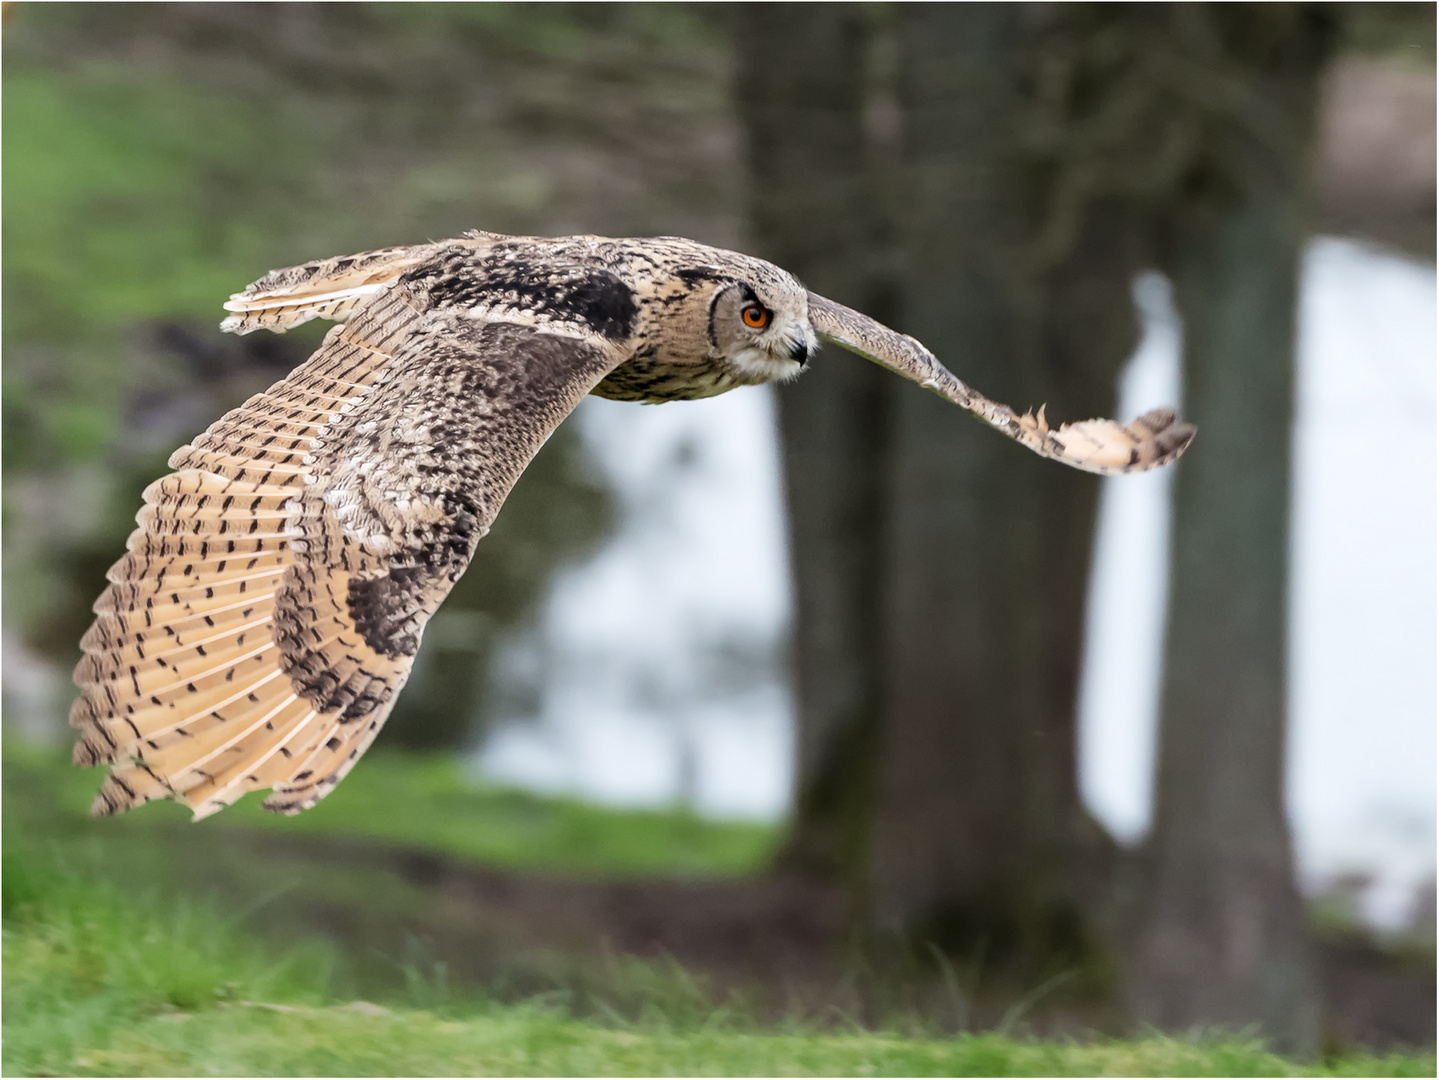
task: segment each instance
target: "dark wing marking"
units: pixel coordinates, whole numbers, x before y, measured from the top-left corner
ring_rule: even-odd
[[[173,798],[206,817],[252,789],[274,788],[265,807],[292,814],[313,805],[336,785],[372,741],[409,673],[426,622],[462,572],[516,480],[553,429],[622,357],[603,337],[429,312],[403,282],[365,300],[292,375],[228,414],[169,460],[174,472],[149,487],[125,556],[113,567],[74,677],[83,692],[72,710],[76,763],[113,765],[91,812],[112,813],[155,798]]]

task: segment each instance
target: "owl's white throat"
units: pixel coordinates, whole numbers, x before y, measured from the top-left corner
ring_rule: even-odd
[[[746,382],[763,383],[789,380],[798,376],[804,368],[799,362],[787,357],[778,357],[768,350],[757,347],[748,347],[726,358]]]

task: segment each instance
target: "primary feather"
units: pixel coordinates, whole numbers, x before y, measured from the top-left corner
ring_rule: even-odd
[[[338,257],[272,272],[229,300],[222,329],[241,334],[262,328],[280,332],[316,317],[338,321],[313,356],[286,378],[227,414],[169,459],[173,472],[149,486],[125,555],[110,569],[74,678],[83,692],[71,710],[77,765],[111,765],[91,812],[110,814],[156,798],[173,798],[204,818],[252,790],[271,789],[265,808],[296,814],[331,792],[375,738],[409,675],[426,623],[457,580],[531,457],[585,394],[652,402],[701,397],[797,375],[824,336],[942,394],[1038,452],[1095,472],[1133,472],[1175,459],[1194,433],[1161,410],[1123,427],[1104,419],[1050,429],[1042,416],[1019,416],[964,386],[916,342],[806,290],[770,263],[680,239],[526,238],[474,232],[459,240]]]

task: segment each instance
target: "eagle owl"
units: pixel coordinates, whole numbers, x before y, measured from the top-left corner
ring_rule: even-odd
[[[272,272],[232,298],[220,329],[241,334],[263,328],[278,332],[318,317],[337,322],[312,357],[283,380],[231,411],[168,460],[173,471],[149,486],[125,555],[111,568],[74,679],[83,692],[72,708],[76,764],[112,766],[91,810],[106,815],[158,798],[176,799],[204,818],[253,789],[273,789],[263,806],[290,815],[312,806],[336,786],[376,737],[411,669],[427,621],[458,579],[528,461],[586,393],[641,403],[699,398],[797,376],[823,341],[833,342],[932,390],[1041,455],[1093,472],[1121,473],[1161,466],[1182,454],[1195,430],[1159,409],[1126,425],[1096,419],[1051,429],[1043,415],[1020,415],[968,388],[913,339],[806,290],[791,274],[762,260],[680,239],[532,238],[473,232],[460,239],[340,257]]]

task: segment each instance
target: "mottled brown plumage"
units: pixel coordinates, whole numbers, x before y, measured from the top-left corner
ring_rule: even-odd
[[[1172,461],[1187,447],[1194,430],[1160,409],[1124,427],[1102,419],[1050,429],[1042,416],[1019,416],[964,386],[917,342],[805,290],[791,275],[764,261],[678,239],[528,238],[473,232],[460,240],[353,255],[272,272],[228,302],[227,331],[283,330],[316,317],[339,321],[316,353],[288,377],[225,416],[169,459],[174,472],[149,486],[127,554],[112,567],[74,677],[83,692],[71,711],[77,765],[112,765],[91,812],[112,813],[155,798],[174,798],[206,817],[250,790],[272,789],[266,808],[296,814],[332,791],[372,741],[408,677],[426,623],[459,577],[533,454],[586,393],[646,403],[699,398],[797,375],[825,337],[941,394],[1042,455],[1097,472],[1133,472]]]

